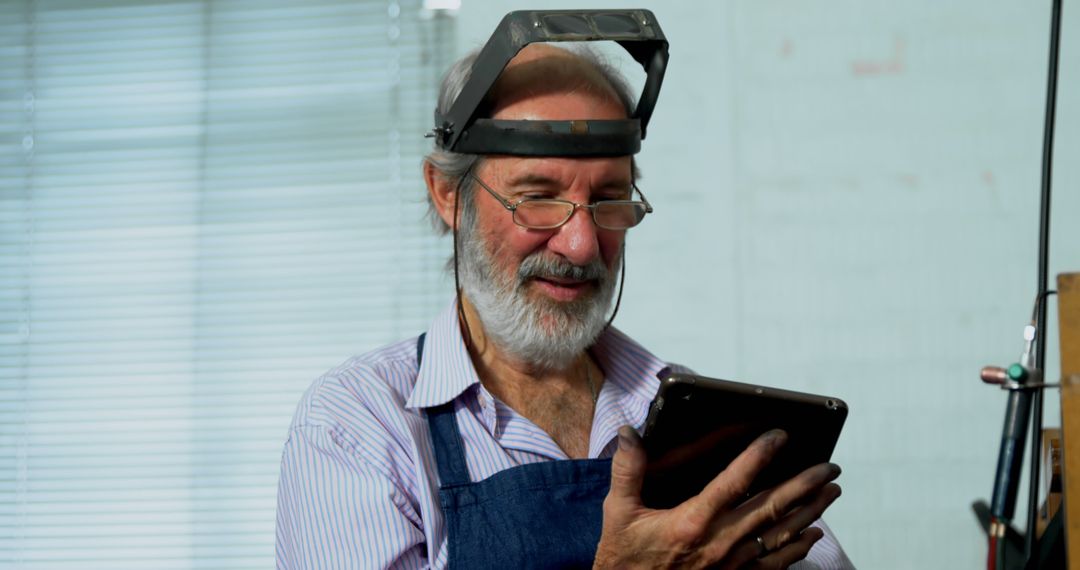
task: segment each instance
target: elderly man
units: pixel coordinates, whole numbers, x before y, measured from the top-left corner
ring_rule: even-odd
[[[423,168],[436,222],[455,233],[455,273],[459,297],[424,334],[353,359],[314,382],[298,408],[284,453],[279,493],[277,557],[279,568],[351,567],[594,567],[848,568],[851,564],[818,518],[839,493],[836,465],[820,465],[773,489],[747,500],[746,489],[784,440],[784,433],[765,434],[695,497],[671,510],[649,510],[640,501],[645,459],[638,434],[665,363],[609,325],[608,316],[618,279],[626,231],[652,210],[634,184],[635,167],[629,154],[606,156],[601,151],[562,156],[557,151],[488,155],[454,153],[439,142]],[[622,81],[594,58],[533,43],[514,56],[484,98],[482,116],[501,121],[621,121],[635,111]],[[476,53],[454,65],[443,84],[438,113],[445,117],[474,68]]]

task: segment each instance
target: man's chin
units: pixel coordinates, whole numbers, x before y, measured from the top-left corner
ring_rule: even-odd
[[[562,338],[566,336],[574,336],[574,332],[584,327],[588,327],[591,318],[600,300],[594,291],[572,301],[558,301],[542,295],[530,296],[530,303],[534,309],[535,323],[544,334],[550,338]]]
[[[526,284],[501,300],[484,294],[477,297],[485,299],[475,306],[491,338],[510,354],[547,369],[560,370],[573,363],[575,358],[593,342],[605,323],[601,309],[606,308],[599,289],[575,301],[563,302],[552,299],[530,284]],[[470,293],[466,285],[466,295],[473,297],[475,293]]]

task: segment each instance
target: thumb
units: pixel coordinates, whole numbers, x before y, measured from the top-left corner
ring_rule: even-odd
[[[618,429],[618,449],[613,457],[611,483],[608,497],[614,499],[622,501],[628,501],[635,505],[641,505],[641,492],[646,460],[646,455],[642,445],[640,436],[631,426],[625,425]]]

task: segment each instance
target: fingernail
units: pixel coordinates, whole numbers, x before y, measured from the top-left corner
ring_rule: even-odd
[[[786,442],[787,436],[786,432],[780,429],[774,429],[764,434],[765,444],[772,449],[778,448]]]
[[[837,465],[830,463],[826,463],[824,464],[820,464],[812,468],[816,470],[814,475],[815,479],[823,483],[831,481],[835,479],[839,476],[840,470]]]
[[[619,428],[618,433],[618,444],[620,449],[627,451],[634,449],[637,445],[637,434],[631,426],[626,425]]]

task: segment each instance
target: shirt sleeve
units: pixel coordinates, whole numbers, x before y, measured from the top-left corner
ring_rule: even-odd
[[[276,560],[278,569],[351,568],[424,568],[428,566],[424,535],[421,522],[401,484],[371,461],[366,460],[339,442],[322,426],[293,427],[284,450],[278,489],[276,540]]]
[[[840,545],[838,540],[823,520],[820,519],[811,525],[821,528],[825,535],[813,546],[805,559],[789,567],[789,570],[855,570],[854,566]]]

